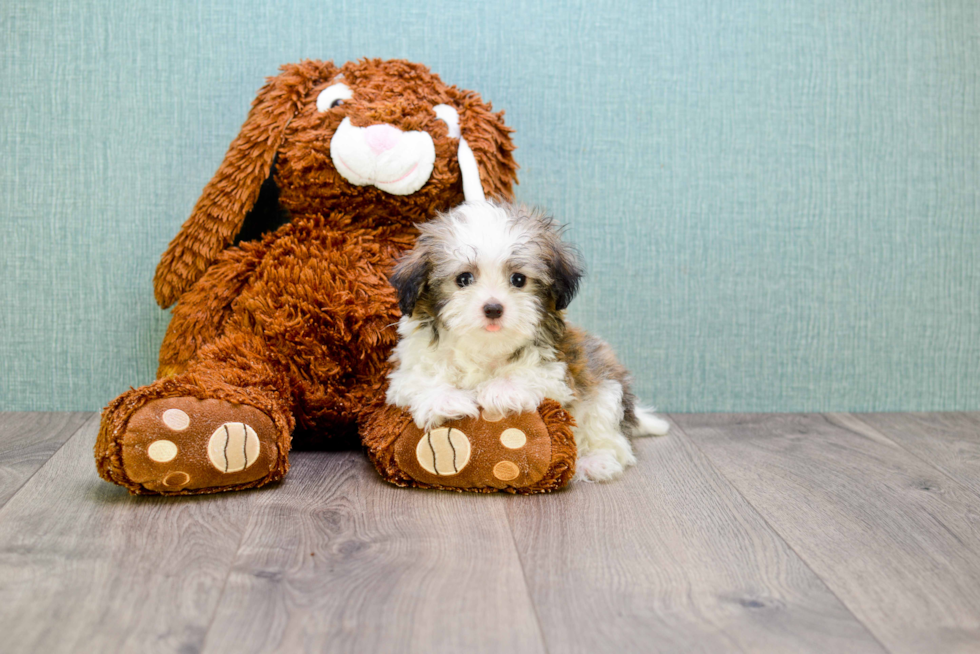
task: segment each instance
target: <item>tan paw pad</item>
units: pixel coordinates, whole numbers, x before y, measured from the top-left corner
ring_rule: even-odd
[[[258,458],[260,447],[259,439],[254,429],[245,423],[237,422],[229,422],[220,426],[213,432],[208,445],[208,457],[215,469],[227,473],[232,473],[242,471],[254,463]]]
[[[500,441],[503,446],[509,449],[519,449],[525,446],[527,442],[527,435],[522,431],[515,428],[508,428],[500,435]]]
[[[169,440],[162,439],[152,442],[147,449],[147,456],[155,462],[164,463],[172,460],[178,455],[178,448],[176,444]]]
[[[504,460],[497,463],[493,468],[493,475],[498,479],[502,481],[510,481],[516,478],[520,474],[520,469],[514,462]]]
[[[175,431],[182,431],[188,427],[190,423],[190,419],[187,413],[179,409],[174,408],[164,411],[161,418],[164,424],[169,428]]]
[[[422,468],[431,474],[445,476],[458,474],[469,462],[471,451],[470,441],[461,430],[450,428],[437,428],[425,434],[419,441],[416,448],[416,457],[419,464]]]
[[[186,472],[176,471],[166,475],[162,481],[163,486],[169,489],[180,489],[187,485],[190,481],[190,477]]]
[[[503,413],[492,409],[483,409],[481,413],[481,417],[484,421],[492,423],[499,422],[505,417]]]

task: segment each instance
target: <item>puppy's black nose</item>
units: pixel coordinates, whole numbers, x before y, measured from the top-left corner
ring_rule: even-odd
[[[501,317],[503,313],[503,305],[496,303],[488,303],[483,306],[483,311],[486,317],[490,319],[496,319]]]

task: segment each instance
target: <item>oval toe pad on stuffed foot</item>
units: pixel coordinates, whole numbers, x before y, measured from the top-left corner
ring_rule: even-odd
[[[470,490],[483,489],[519,489],[531,486],[543,478],[552,464],[552,448],[551,439],[544,422],[536,411],[508,416],[489,415],[479,418],[467,418],[448,422],[435,429],[424,432],[411,423],[402,433],[395,444],[395,460],[405,474],[424,485],[445,488]]]
[[[280,455],[275,424],[265,413],[251,406],[213,399],[202,400],[190,397],[176,397],[150,401],[131,416],[121,439],[123,468],[130,479],[148,490],[161,493],[203,492],[255,482],[270,474]]]

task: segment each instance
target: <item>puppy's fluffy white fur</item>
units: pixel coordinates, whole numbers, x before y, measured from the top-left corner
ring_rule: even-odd
[[[545,397],[559,401],[576,419],[575,437],[578,450],[577,477],[595,482],[613,479],[636,460],[628,436],[666,434],[669,424],[637,405],[630,389],[630,377],[605,342],[565,323],[564,310],[576,292],[582,274],[577,252],[562,238],[562,229],[550,217],[525,207],[481,202],[464,204],[422,226],[416,246],[397,265],[391,280],[397,291],[403,315],[398,326],[401,339],[393,354],[386,401],[410,411],[419,428],[430,429],[449,419],[480,414],[480,409],[501,415],[535,410]]]

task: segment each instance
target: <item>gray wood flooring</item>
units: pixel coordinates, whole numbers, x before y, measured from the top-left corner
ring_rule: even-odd
[[[266,489],[192,498],[135,497],[98,479],[91,453],[99,421],[95,414],[0,414],[0,652],[454,652],[980,652],[980,414],[858,414],[675,415],[670,436],[635,441],[640,463],[617,483],[577,486],[555,494],[529,497],[471,495],[395,488],[381,481],[361,452],[294,452],[287,480]]]

